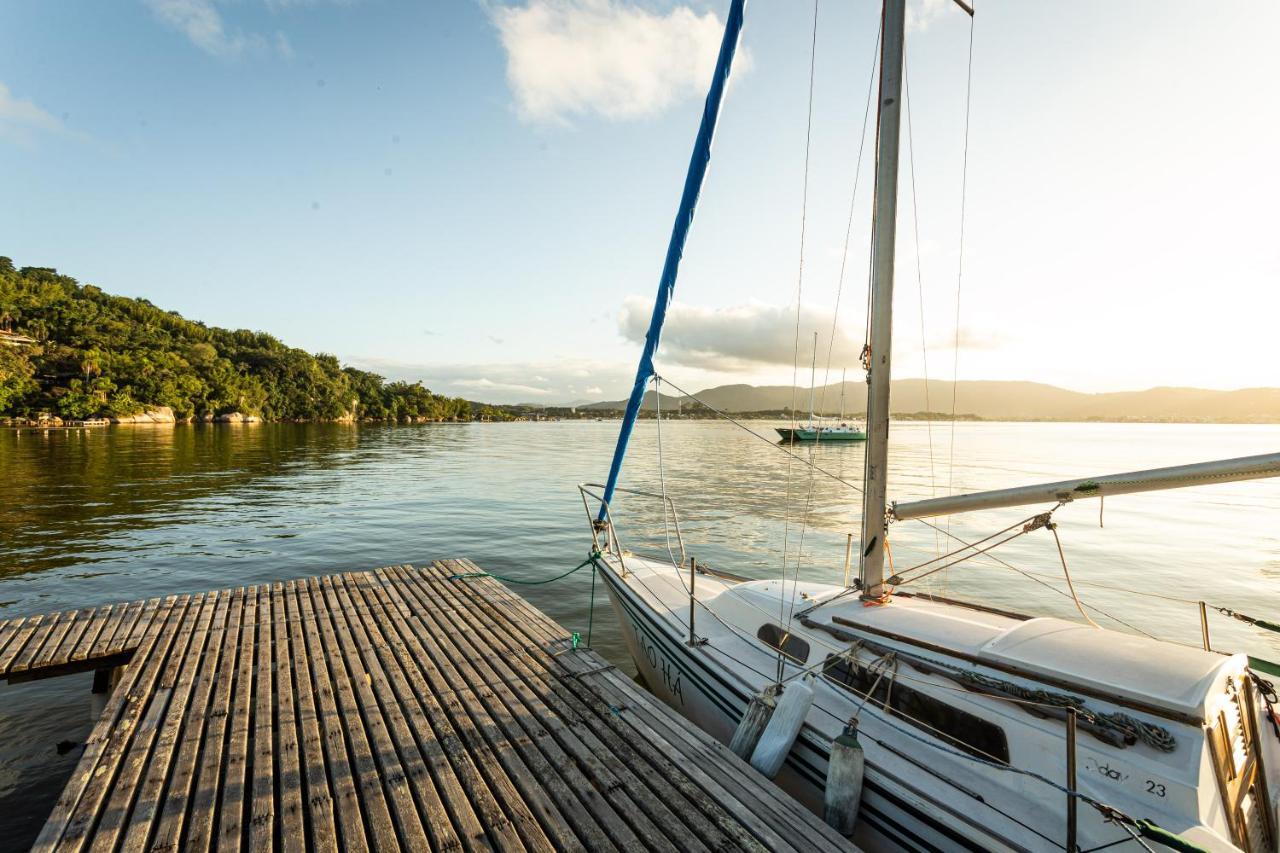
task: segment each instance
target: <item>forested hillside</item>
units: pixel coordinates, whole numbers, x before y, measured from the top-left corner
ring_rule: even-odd
[[[46,412],[75,420],[99,415],[123,417],[157,406],[170,406],[178,418],[206,418],[236,411],[268,420],[407,419],[469,419],[473,414],[469,401],[435,395],[419,383],[385,382],[381,376],[341,365],[333,355],[307,353],[260,332],[214,328],[157,307],[146,300],[113,296],[48,268],[26,267],[17,270],[9,258],[0,256],[0,416],[31,417]]]

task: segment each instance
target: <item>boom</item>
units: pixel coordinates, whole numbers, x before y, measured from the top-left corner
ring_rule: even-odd
[[[1056,482],[950,496],[893,504],[890,515],[897,520],[905,520],[948,515],[962,512],[1108,496],[1280,476],[1280,453],[1260,455]]]

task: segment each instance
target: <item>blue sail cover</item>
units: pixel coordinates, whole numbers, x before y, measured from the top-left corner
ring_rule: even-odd
[[[602,522],[607,517],[631,434],[641,406],[647,383],[655,372],[653,361],[668,307],[672,299],[680,262],[710,158],[713,135],[742,26],[745,0],[732,0],[713,78],[710,85],[663,268],[650,324],[646,336],[633,387],[627,405],[598,517]]]

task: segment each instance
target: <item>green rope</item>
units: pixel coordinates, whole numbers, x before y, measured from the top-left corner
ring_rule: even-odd
[[[478,572],[458,573],[448,576],[447,580],[465,580],[483,577],[489,577],[507,583],[522,585],[541,585],[560,580],[573,574],[589,565],[592,567],[592,579],[586,642],[588,648],[592,648],[592,637],[597,568],[596,560],[600,555],[600,551],[594,551],[586,560],[569,570],[553,577],[540,580],[523,580],[482,571]],[[573,632],[571,640],[573,649],[577,649],[581,640],[580,633]]]
[[[588,565],[593,564],[596,554],[593,554],[583,562],[563,573],[554,577],[538,580],[523,580],[486,572],[475,572],[449,575],[448,580],[463,580],[482,577],[490,577],[506,583],[522,585],[540,585],[550,583],[568,577]]]
[[[1274,632],[1280,633],[1280,623],[1272,622],[1243,614],[1229,608],[1210,605],[1217,611],[1224,615],[1255,627]]]
[[[1138,819],[1135,824],[1140,835],[1146,838],[1157,842],[1171,849],[1185,853],[1207,853],[1206,849],[1191,842],[1163,828],[1148,820]]]

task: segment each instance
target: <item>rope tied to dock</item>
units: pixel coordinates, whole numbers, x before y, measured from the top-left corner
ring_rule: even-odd
[[[448,576],[446,580],[464,580],[485,577],[492,578],[507,583],[522,585],[541,585],[553,582],[567,577],[588,566],[593,564],[600,555],[600,551],[595,551],[584,561],[571,569],[553,577],[536,580],[519,579],[483,571],[477,572],[456,573]]]
[[[592,566],[592,582],[585,644],[586,648],[592,648],[592,642],[596,589],[597,560],[602,556],[600,550],[594,550],[585,560],[567,571],[553,577],[537,580],[518,579],[483,571],[458,573],[447,576],[446,580],[453,581],[480,578],[492,578],[505,583],[531,586],[548,584],[568,577],[588,566]],[[577,650],[583,639],[579,632],[573,632],[571,637],[572,649]]]

